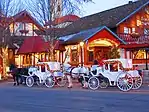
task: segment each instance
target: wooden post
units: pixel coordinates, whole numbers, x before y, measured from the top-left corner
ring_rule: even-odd
[[[62,53],[62,65],[64,63],[63,54],[63,50]]]
[[[127,58],[126,48],[125,50],[124,48],[124,58]]]
[[[146,57],[146,70],[148,70],[148,48],[145,49]]]

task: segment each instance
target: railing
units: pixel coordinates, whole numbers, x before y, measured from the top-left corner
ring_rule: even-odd
[[[121,33],[117,35],[123,40],[128,43],[137,43],[138,44],[149,43],[149,35],[140,35],[140,36],[136,38],[134,37],[130,34]]]
[[[145,64],[146,63],[146,59],[134,59],[132,60],[133,64]],[[149,59],[147,61],[149,64]]]

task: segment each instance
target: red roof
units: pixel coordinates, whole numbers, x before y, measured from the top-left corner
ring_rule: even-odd
[[[42,38],[43,37],[37,36],[31,36],[33,37],[29,37],[25,39],[21,47],[19,48],[18,53],[19,54],[36,53],[47,52],[49,48],[49,43],[44,41]],[[61,51],[66,50],[63,48],[65,47],[61,45],[60,41],[56,41],[55,46],[55,50],[60,50]]]
[[[73,22],[81,18],[77,17],[79,16],[69,14],[69,15],[64,16],[59,18],[56,18],[54,21],[50,22],[50,21],[45,24],[45,26],[48,26],[50,24],[55,25],[67,22]]]
[[[45,51],[48,46],[40,36],[32,36],[34,37],[29,37],[25,39],[21,47],[19,48],[18,53],[21,54],[30,53],[34,53],[45,52]]]

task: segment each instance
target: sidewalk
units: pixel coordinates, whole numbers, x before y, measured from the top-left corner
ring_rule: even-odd
[[[140,93],[138,92],[147,93],[148,95],[149,91],[149,84],[146,83],[142,85],[141,88],[134,90],[129,91],[131,92],[133,92]],[[82,88],[81,84],[76,81],[73,81],[73,86],[72,90],[89,90],[91,89],[86,89]],[[107,91],[111,92],[114,91],[112,92],[116,91],[114,92],[121,91],[117,88],[119,87],[107,87],[109,88],[101,89],[100,88],[97,90],[96,91],[100,90],[98,91]],[[13,84],[13,80],[14,79],[10,78],[6,80],[0,80],[0,84],[4,83],[3,84],[5,83],[8,87],[9,86]],[[56,85],[53,87],[56,89],[64,89],[65,88],[66,89],[68,85],[67,83],[65,87],[60,87]],[[43,88],[47,88],[45,86],[44,85]],[[38,88],[38,87],[39,86],[33,86],[36,87]],[[20,87],[22,87],[21,84]],[[42,88],[42,87],[39,87],[40,88]]]
[[[8,78],[6,79],[2,79],[1,78],[0,83],[7,82],[13,82],[13,79],[12,78]]]

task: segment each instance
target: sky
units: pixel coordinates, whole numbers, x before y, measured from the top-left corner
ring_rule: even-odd
[[[85,16],[93,14],[99,12],[109,9],[119,6],[125,4],[126,4],[131,0],[93,0],[94,3],[88,3],[83,5],[83,10],[85,11],[81,12],[84,14],[81,14],[81,16]],[[132,0],[130,1],[134,1],[136,0]]]

